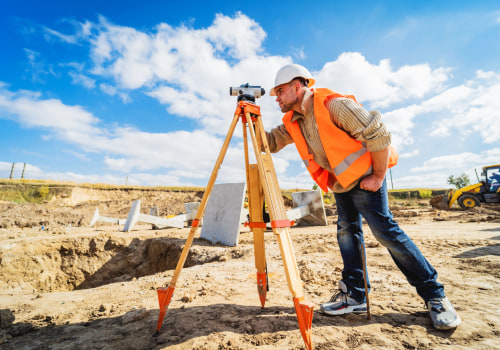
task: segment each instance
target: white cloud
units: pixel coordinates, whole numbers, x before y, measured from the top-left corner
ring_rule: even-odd
[[[421,173],[429,173],[438,170],[446,170],[452,173],[458,171],[461,169],[472,169],[498,163],[500,152],[500,148],[495,148],[486,150],[479,153],[465,153],[434,157],[426,160],[422,166],[412,168],[410,172]]]
[[[491,144],[500,142],[500,128],[495,126],[500,118],[500,101],[498,97],[500,93],[500,74],[479,72],[476,80],[472,80],[463,85],[448,90],[442,94],[422,104],[421,109],[421,113],[440,113],[446,117],[440,118],[433,123],[430,133],[435,136],[449,135],[453,133],[458,133],[463,135],[467,135],[473,132],[477,133],[481,135],[484,143]]]
[[[500,93],[500,74],[493,72],[486,72],[478,71],[475,79],[472,79],[461,85],[449,88],[431,98],[420,103],[383,113],[383,120],[387,125],[393,136],[393,143],[398,150],[414,142],[412,135],[414,131],[415,122],[418,118],[428,115],[432,115],[434,121],[427,128],[428,135],[441,138],[453,135],[467,136],[476,133],[482,137],[483,143],[488,144],[500,143],[500,128],[495,126],[500,118],[500,101],[497,97]]]
[[[100,121],[80,106],[68,106],[63,104],[60,100],[52,99],[44,100],[39,98],[39,94],[21,91],[22,92],[12,93],[0,87],[0,109],[5,113],[0,113],[0,117],[9,115],[23,125],[30,128],[38,128],[50,130],[61,139],[71,141],[74,137],[79,138],[85,135],[89,135],[102,136],[102,131],[94,126]]]
[[[144,33],[131,28],[110,24],[103,16],[94,27],[96,33],[88,38],[91,44],[91,55],[95,65],[93,73],[112,77],[122,88],[133,89],[150,86],[159,81],[174,84],[184,90],[195,92],[204,97],[217,97],[212,92],[216,81],[229,78],[232,74],[227,58],[233,59],[235,63],[245,60],[255,58],[258,52],[262,51],[261,45],[266,35],[258,24],[246,16],[239,13],[233,18],[218,14],[210,28],[197,30],[184,27],[174,28],[164,23],[158,25],[153,33]]]
[[[117,128],[112,138],[105,144],[105,148],[120,156],[116,157],[108,156],[105,162],[112,168],[130,172],[132,169],[149,170],[162,168],[175,169],[183,169],[187,171],[197,171],[202,167],[210,164],[216,157],[218,151],[222,145],[221,140],[202,131],[192,131],[194,132],[181,131],[166,133],[147,133],[128,128]]]
[[[52,65],[45,64],[40,57],[41,56],[39,52],[28,49],[24,49],[26,56],[28,60],[28,67],[30,68],[25,71],[31,75],[31,81],[44,83],[47,76],[51,75],[55,75]]]
[[[412,158],[420,154],[420,152],[418,149],[411,152],[408,152],[399,154],[399,159],[403,159]]]
[[[128,94],[120,91],[115,87],[105,83],[100,83],[99,86],[100,90],[107,94],[108,95],[113,96],[117,95],[121,98],[124,103],[129,103],[131,100]]]
[[[264,31],[255,21],[244,15],[238,12],[234,19],[220,14],[217,15],[213,25],[208,28],[205,32],[206,38],[210,41],[214,43],[217,51],[223,52],[227,49],[230,56],[234,57],[239,60],[254,56],[262,50],[261,45],[267,34]]]
[[[418,106],[414,105],[411,105],[406,107],[384,113],[382,116],[382,120],[389,130],[390,130],[392,138],[392,143],[396,149],[402,149],[405,145],[409,145],[413,143],[412,131],[414,126],[413,120],[418,112]]]
[[[359,101],[369,101],[374,108],[386,107],[394,103],[411,98],[421,98],[442,88],[442,84],[448,80],[449,69],[443,68],[433,69],[427,64],[422,64],[410,66],[404,66],[396,70],[392,68],[389,59],[381,60],[378,65],[372,64],[361,54],[357,52],[348,52],[340,54],[337,60],[326,63],[320,71],[315,73],[318,86],[333,86],[341,93],[356,95]]]
[[[85,154],[71,150],[62,150],[66,153],[70,154],[74,157],[78,158],[83,161],[89,162],[90,161]]]
[[[69,72],[70,77],[71,77],[74,84],[78,84],[90,89],[94,88],[96,83],[95,79],[93,79],[81,73]]]
[[[482,167],[499,163],[500,147],[487,150],[476,153],[469,153],[451,154],[444,156],[434,157],[424,161],[423,165],[412,168],[409,172],[415,175],[397,177],[398,171],[396,166],[393,172],[395,188],[415,188],[419,187],[434,188],[449,188],[451,185],[446,182],[450,175],[460,175],[464,173],[469,176],[472,183],[477,182],[476,173],[480,174]]]
[[[392,170],[393,178],[392,184],[394,185],[394,189],[426,188],[445,189],[450,188],[450,184],[447,184],[446,180],[450,174],[445,171],[429,173],[424,173],[417,175],[411,175],[407,176],[397,177],[397,169]],[[389,181],[387,185],[390,185]]]
[[[47,40],[52,40],[50,39],[56,38],[63,42],[72,44],[76,44],[78,40],[78,37],[74,35],[66,35],[59,32],[51,29],[47,27],[42,27],[45,32],[45,36]]]
[[[98,23],[86,22],[78,25],[79,31],[73,37],[90,44],[90,56],[94,65],[87,74],[100,81],[99,86],[102,91],[112,96],[119,95],[125,103],[130,101],[126,90],[138,89],[166,105],[169,113],[182,117],[197,119],[202,129],[214,134],[224,134],[234,111],[234,97],[229,96],[229,87],[246,83],[267,87],[271,85],[276,71],[284,64],[291,62],[291,58],[262,55],[262,43],[267,35],[255,21],[238,12],[234,17],[218,15],[208,28],[194,29],[183,26],[174,28],[164,23],[158,25],[150,32],[142,32],[133,28],[115,25],[101,16]],[[273,102],[267,97],[260,102],[264,106],[271,106],[271,115],[266,117],[266,125],[272,125],[271,121],[279,123],[281,117]]]

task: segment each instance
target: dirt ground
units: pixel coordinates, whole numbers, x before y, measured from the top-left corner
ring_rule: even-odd
[[[131,232],[121,232],[122,226],[103,223],[88,227],[96,206],[103,216],[126,218],[132,200],[141,198],[143,213],[148,213],[150,206],[158,206],[162,216],[182,213],[184,202],[200,201],[202,193],[180,193],[132,191],[122,194],[75,189],[70,197],[56,198],[45,204],[19,204],[0,201],[0,310],[4,316],[13,313],[15,320],[10,324],[3,315],[0,337],[0,349],[296,349],[304,349],[276,238],[271,230],[266,233],[266,253],[270,285],[265,308],[261,308],[256,288],[252,233],[242,225],[238,247],[227,247],[196,238],[182,272],[159,335],[153,338],[159,311],[156,288],[168,286],[190,227],[154,230],[147,224],[136,225]],[[319,313],[319,304],[329,299],[341,274],[342,264],[335,233],[335,206],[327,208],[329,226],[316,227],[291,227],[291,237],[307,300],[316,304],[312,327],[314,349],[500,349],[500,211],[489,205],[467,211],[444,211],[433,209],[430,205],[416,206],[391,206],[396,219],[438,271],[440,280],[462,319],[462,324],[455,331],[438,331],[433,328],[424,304],[385,251],[365,227],[368,270],[372,287],[370,295],[371,319],[367,320],[366,315],[326,316]]]

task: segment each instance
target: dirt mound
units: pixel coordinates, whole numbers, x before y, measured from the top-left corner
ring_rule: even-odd
[[[500,204],[494,203],[495,204],[489,203],[481,203],[481,206],[472,208],[467,211],[471,212],[464,219],[468,222],[500,222]]]
[[[429,202],[432,207],[438,209],[448,209],[448,205],[445,200],[445,195],[439,195],[432,198],[431,198]]]
[[[4,290],[20,289],[25,290],[34,290],[40,292],[50,292],[92,288],[111,283],[127,281],[144,276],[175,269],[182,250],[183,241],[179,239],[157,238],[141,239],[129,237],[118,237],[106,233],[92,237],[63,238],[39,241],[19,242],[1,246],[0,257],[0,264],[2,271],[0,278],[0,284]],[[202,246],[189,252],[185,265],[187,267],[230,258],[228,250],[199,243]]]
[[[496,203],[480,203],[482,204],[478,207],[474,208],[474,210],[478,213],[483,214],[498,215],[500,212],[500,204]]]

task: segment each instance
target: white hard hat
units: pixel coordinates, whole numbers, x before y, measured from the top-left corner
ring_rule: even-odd
[[[296,78],[300,77],[305,79],[308,83],[307,87],[311,87],[315,83],[315,79],[313,79],[310,72],[304,67],[300,65],[296,64],[290,64],[284,66],[277,72],[275,80],[275,85],[270,91],[270,96],[276,96],[275,90],[278,86],[289,82]]]

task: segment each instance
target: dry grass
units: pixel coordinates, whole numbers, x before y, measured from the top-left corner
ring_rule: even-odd
[[[0,179],[0,185],[45,185],[51,187],[57,186],[62,187],[76,187],[96,189],[109,190],[123,189],[132,190],[149,190],[170,191],[174,192],[195,191],[204,191],[205,187],[192,187],[170,186],[143,186],[121,185],[102,183],[79,183],[71,181],[49,180],[27,179]]]

